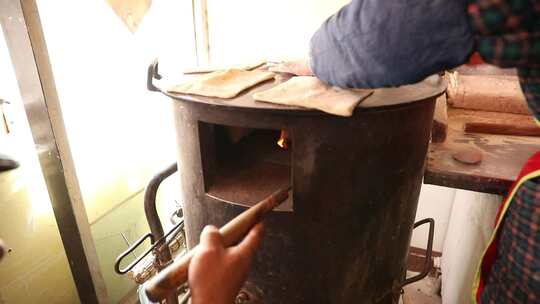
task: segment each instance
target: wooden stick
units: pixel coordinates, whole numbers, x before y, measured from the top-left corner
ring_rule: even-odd
[[[223,226],[219,231],[223,237],[224,242],[226,247],[234,246],[258,223],[262,221],[265,216],[288,198],[289,187],[288,189],[279,190],[242,213]],[[163,300],[167,296],[177,290],[179,286],[187,281],[189,264],[198,246],[194,246],[190,251],[167,267],[146,283],[145,291],[148,297],[151,301],[156,302]]]
[[[520,126],[503,124],[491,123],[484,123],[477,122],[473,123],[465,123],[465,132],[472,133],[478,133],[493,134],[504,135],[527,136],[531,136],[540,137],[540,127],[530,126]]]

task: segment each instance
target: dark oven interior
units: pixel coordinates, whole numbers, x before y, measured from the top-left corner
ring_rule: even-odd
[[[203,175],[206,194],[221,201],[244,206],[251,206],[276,191],[291,186],[291,157],[293,146],[291,134],[285,130],[251,129],[219,125],[200,122],[199,129],[201,141],[201,159],[203,166]],[[289,200],[276,209],[277,211],[292,210],[292,197]]]

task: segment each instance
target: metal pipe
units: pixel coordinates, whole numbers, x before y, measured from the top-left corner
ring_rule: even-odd
[[[145,214],[152,234],[156,240],[161,239],[164,235],[164,231],[157,211],[156,200],[157,192],[160,185],[165,179],[173,174],[177,171],[177,164],[175,163],[168,167],[164,170],[160,172],[153,177],[148,184],[145,189],[144,200],[144,204]]]
[[[157,211],[156,200],[157,192],[162,182],[177,171],[177,164],[175,163],[169,166],[164,170],[158,173],[153,177],[145,188],[144,201],[144,206],[146,218],[152,235],[154,236],[154,239],[159,240],[164,237],[164,231]],[[158,263],[157,264],[158,271],[160,271],[172,262],[172,256],[168,245],[167,244],[165,239],[162,240],[162,246],[158,245],[155,254]],[[166,302],[169,304],[174,304],[178,303],[177,295],[174,293],[167,297]]]

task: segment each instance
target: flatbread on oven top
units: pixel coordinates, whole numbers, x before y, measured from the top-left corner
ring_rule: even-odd
[[[298,106],[308,108],[317,109],[331,114],[348,117],[352,115],[358,104],[372,93],[372,90],[361,90],[357,89],[351,90],[330,86],[324,83],[315,77],[309,76],[297,76],[271,89],[262,92],[258,92],[253,95],[255,100],[285,105]]]
[[[257,70],[249,71],[238,69],[227,69],[199,76],[185,83],[168,88],[168,92],[175,93],[200,95],[209,97],[226,98],[234,98],[243,91],[260,83],[270,79],[274,78],[275,74],[271,72]]]

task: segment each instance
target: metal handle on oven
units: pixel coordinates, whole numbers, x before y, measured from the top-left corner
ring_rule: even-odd
[[[409,278],[402,282],[400,289],[410,284],[421,280],[427,276],[431,270],[432,266],[432,254],[433,246],[434,230],[435,222],[433,218],[427,218],[422,220],[415,223],[413,229],[425,224],[429,222],[429,230],[428,241],[426,251],[426,256],[424,264],[424,270],[419,274],[410,278]]]
[[[170,251],[168,247],[167,238],[173,233],[183,228],[184,223],[182,219],[165,235],[157,210],[156,201],[157,192],[162,182],[177,171],[177,165],[175,161],[174,163],[155,175],[150,181],[145,189],[144,202],[145,215],[151,232],[146,234],[140,238],[117,258],[114,265],[115,271],[119,274],[124,274],[128,272],[147,255],[155,249],[155,254],[158,261],[157,265],[159,270],[169,264],[172,259]],[[119,268],[122,260],[144,242],[148,238],[150,238],[152,246],[147,250],[133,262],[123,269]],[[157,66],[157,60],[153,63]],[[164,244],[167,246],[162,246]]]
[[[433,245],[434,229],[435,221],[431,218],[427,218],[422,220],[415,223],[413,229],[424,224],[429,223],[430,225],[429,229],[428,242],[426,250],[426,257],[424,265],[424,270],[419,274],[410,278],[406,279],[402,282],[397,284],[391,289],[378,298],[374,303],[379,303],[383,301],[387,301],[388,297],[391,296],[394,302],[397,302],[399,295],[403,293],[403,289],[405,286],[423,279],[428,275],[431,270],[432,250]]]
[[[138,240],[127,249],[118,256],[115,262],[114,268],[115,268],[116,273],[120,274],[124,274],[128,272],[133,269],[133,267],[141,261],[150,251],[151,250],[147,250],[147,252],[138,257],[136,260],[129,264],[126,268],[122,269],[121,270],[120,265],[123,259],[134,251],[140,245],[147,239],[149,238],[151,243],[154,244],[154,238],[152,234],[151,233],[147,233],[147,234],[138,239]]]
[[[182,218],[172,229],[167,232],[164,236],[157,240],[155,240],[153,233],[148,233],[140,238],[132,245],[125,251],[120,254],[117,258],[114,265],[115,271],[119,274],[124,274],[132,270],[136,264],[137,264],[145,257],[151,252],[157,249],[164,244],[168,246],[170,242],[167,239],[168,237],[184,228],[184,221]],[[123,269],[120,269],[120,265],[122,261],[126,256],[130,254],[148,238],[150,238],[152,246],[149,248],[142,254],[133,262]]]
[[[149,91],[156,92],[160,92],[161,90],[157,87],[154,85],[153,80],[155,79],[159,80],[163,78],[162,77],[159,73],[159,66],[158,59],[156,59],[149,65],[147,75],[147,88]]]

